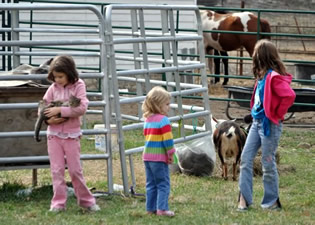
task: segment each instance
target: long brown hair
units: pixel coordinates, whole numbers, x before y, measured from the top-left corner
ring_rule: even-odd
[[[255,46],[254,51],[252,58],[253,60],[253,64],[252,71],[256,79],[262,79],[268,70],[271,69],[277,72],[282,75],[286,75],[287,74],[286,69],[282,61],[279,56],[279,54],[275,45],[270,41],[265,39],[262,39],[257,42]]]
[[[161,113],[161,105],[167,101],[170,100],[171,96],[169,92],[168,92],[163,88],[159,86],[156,86],[150,90],[147,94],[146,98],[142,105],[142,110],[144,119],[145,118],[147,118],[152,115],[155,114]]]
[[[59,55],[61,56],[56,56],[51,63],[50,66],[47,79],[54,82],[55,80],[53,75],[53,71],[57,72],[61,72],[66,74],[67,78],[69,83],[74,84],[79,78],[78,71],[76,70],[76,66],[74,61],[72,57],[67,55]]]

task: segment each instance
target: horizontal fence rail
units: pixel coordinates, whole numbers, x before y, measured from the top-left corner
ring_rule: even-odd
[[[113,193],[112,152],[110,119],[109,98],[108,87],[109,83],[107,73],[106,64],[105,41],[105,22],[100,10],[95,5],[71,4],[0,4],[0,11],[6,11],[10,12],[12,24],[10,28],[0,28],[0,32],[11,34],[12,39],[0,41],[0,45],[6,50],[0,52],[2,56],[12,57],[14,67],[18,67],[26,57],[35,57],[54,56],[64,54],[73,56],[75,61],[81,63],[81,58],[90,58],[99,63],[98,64],[97,72],[79,73],[79,77],[83,79],[97,79],[99,86],[97,93],[87,92],[88,98],[98,98],[90,101],[88,107],[100,107],[99,113],[103,116],[104,129],[82,129],[82,135],[103,135],[106,140],[106,152],[99,154],[81,154],[81,160],[106,160],[107,166],[107,182],[109,193]],[[19,21],[20,12],[27,13],[32,16],[38,12],[45,11],[45,15],[54,15],[54,12],[61,12],[66,10],[72,12],[77,11],[84,12],[88,12],[97,19],[92,29],[85,26],[77,25],[76,28],[44,28],[33,25],[29,27],[19,27],[25,23]],[[0,157],[0,164],[8,164],[12,168],[10,163],[17,163],[17,167],[21,167],[25,163],[34,163],[33,169],[40,165],[36,163],[41,162],[49,163],[48,156],[28,156]],[[21,75],[13,74],[8,71],[0,73],[0,82],[6,81],[11,82],[18,80],[27,82],[30,81],[46,80],[48,74],[35,74]],[[0,103],[0,109],[3,113],[6,110],[26,110],[33,109],[38,107],[38,102],[31,102],[27,103],[23,102],[4,103]],[[29,138],[33,139],[34,131],[8,131],[7,128],[4,132],[0,132],[0,142],[9,138]],[[66,35],[71,34],[73,35],[54,39],[55,35]],[[40,136],[47,136],[46,131],[40,131]],[[77,35],[85,35],[85,38],[76,38]],[[96,113],[89,109],[87,114]],[[42,35],[39,39],[35,34]],[[29,34],[29,40],[24,39]],[[82,68],[89,68],[85,64]],[[49,37],[49,33],[54,35]],[[24,91],[28,87],[23,87]],[[30,87],[29,88],[36,89],[36,87]],[[45,86],[40,87],[44,90]],[[24,150],[20,149],[21,153]]]

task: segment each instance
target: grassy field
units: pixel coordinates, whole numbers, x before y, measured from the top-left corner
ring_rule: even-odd
[[[48,211],[52,195],[51,178],[48,169],[38,169],[38,186],[33,189],[30,195],[17,195],[17,191],[31,188],[32,170],[0,171],[0,224],[12,225],[17,224],[61,224],[73,224],[77,225],[100,224],[207,224],[315,224],[315,181],[314,177],[315,163],[315,130],[291,130],[286,128],[283,133],[279,149],[281,159],[279,167],[280,179],[280,196],[283,207],[283,211],[265,211],[260,208],[260,203],[263,193],[261,177],[254,177],[254,205],[247,213],[236,212],[238,188],[238,183],[231,180],[225,181],[219,176],[218,167],[212,177],[197,177],[175,174],[171,174],[171,193],[169,201],[170,208],[176,212],[176,216],[172,218],[145,215],[145,198],[141,196],[127,197],[118,192],[113,195],[98,197],[97,202],[102,209],[95,213],[90,213],[77,206],[75,197],[68,197],[67,212],[55,214]],[[99,161],[84,161],[83,166],[86,181],[89,187],[99,191],[107,191],[106,176],[106,162],[98,160]],[[136,192],[141,194],[145,192],[145,178],[141,154],[133,156],[135,166],[137,187]],[[126,143],[128,147],[143,143],[141,131],[126,134]],[[114,158],[114,183],[121,185],[120,164],[117,152]],[[82,152],[95,152],[93,140],[82,139]],[[68,174],[65,178],[70,181]]]

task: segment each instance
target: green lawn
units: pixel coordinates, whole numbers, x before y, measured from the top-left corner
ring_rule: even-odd
[[[67,211],[57,214],[48,212],[50,201],[52,195],[51,180],[48,169],[39,169],[38,174],[38,185],[29,196],[16,196],[17,191],[23,189],[31,187],[31,170],[0,171],[0,224],[10,225],[15,224],[73,224],[77,225],[98,224],[190,224],[281,224],[285,225],[292,224],[315,224],[315,181],[314,177],[315,165],[315,130],[294,130],[284,129],[279,149],[281,159],[279,167],[280,175],[280,196],[283,207],[282,211],[266,211],[259,208],[263,192],[261,177],[254,177],[254,205],[248,212],[240,213],[236,211],[238,188],[238,183],[231,180],[225,181],[220,176],[204,177],[195,177],[178,174],[171,174],[171,194],[169,202],[170,208],[176,212],[176,216],[172,218],[145,215],[145,200],[143,196],[131,197],[126,197],[118,193],[114,195],[100,197],[96,199],[102,210],[92,214],[77,207],[75,197],[68,197]],[[89,187],[94,187],[98,190],[107,191],[106,180],[105,163],[102,161],[84,162],[84,174]],[[136,171],[137,185],[136,191],[144,194],[144,172],[140,153],[133,157]],[[143,143],[141,132],[126,133],[126,146],[138,145]],[[114,158],[114,183],[120,183],[121,177],[119,171],[120,167],[118,153]],[[82,152],[94,152],[94,141],[82,139]],[[309,144],[300,145],[302,141]]]

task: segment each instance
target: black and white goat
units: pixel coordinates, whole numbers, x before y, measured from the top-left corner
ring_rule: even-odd
[[[213,134],[213,141],[221,162],[222,170],[222,177],[227,181],[227,175],[228,171],[227,162],[229,158],[233,158],[233,180],[237,180],[237,166],[239,163],[242,150],[245,144],[247,134],[245,130],[238,125],[235,121],[225,121],[221,123],[218,123],[216,128]]]

